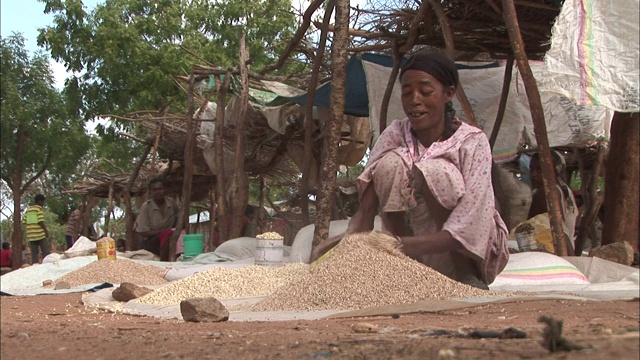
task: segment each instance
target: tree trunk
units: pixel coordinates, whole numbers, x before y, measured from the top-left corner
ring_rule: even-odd
[[[234,199],[232,203],[233,209],[233,223],[229,238],[236,238],[242,236],[242,222],[248,200],[248,181],[244,166],[244,160],[246,117],[247,116],[249,101],[249,84],[247,60],[249,56],[246,44],[246,34],[242,33],[240,37],[240,47],[239,62],[241,82],[240,107],[239,113],[236,119],[235,155],[234,187],[233,191],[234,195]]]
[[[16,171],[10,185],[12,192],[14,208],[13,213],[13,226],[12,249],[12,269],[16,269],[22,266],[23,237],[22,230],[21,217],[22,175],[22,159],[24,152],[23,148],[25,136],[23,126],[19,124],[17,134],[18,138],[16,152],[17,156],[15,165]]]
[[[518,68],[524,83],[533,122],[536,141],[539,149],[544,190],[546,194],[547,205],[555,251],[557,256],[567,256],[567,249],[563,229],[560,199],[557,189],[557,182],[547,135],[547,131],[541,99],[537,84],[530,67],[528,59],[524,50],[525,46],[520,31],[513,0],[502,0],[503,8],[503,16],[507,29]]]
[[[315,246],[328,237],[329,224],[334,202],[337,166],[336,162],[341,130],[344,116],[346,78],[346,65],[348,58],[347,48],[348,40],[349,12],[349,0],[336,0],[336,13],[335,17],[336,27],[332,47],[332,68],[333,78],[331,83],[330,106],[330,118],[323,135],[323,154],[321,163],[320,186],[318,197],[313,245]]]
[[[226,221],[222,221],[227,211],[224,161],[224,153],[223,136],[226,101],[226,97],[230,84],[231,74],[228,70],[225,75],[221,85],[220,77],[216,77],[217,103],[216,117],[214,137],[214,159],[216,170],[216,192],[218,197],[216,214],[212,214],[211,217],[214,223],[217,215],[218,231],[220,242],[227,240],[228,230],[226,226]]]
[[[639,113],[622,113],[616,112],[612,120],[611,131],[610,149],[605,169],[605,198],[604,202],[605,214],[602,235],[602,245],[623,241],[629,242],[638,253],[639,229],[638,221],[640,204],[639,197],[639,156],[640,124]]]

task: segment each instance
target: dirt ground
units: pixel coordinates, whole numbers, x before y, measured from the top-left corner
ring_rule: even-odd
[[[195,323],[118,314],[86,309],[81,302],[81,293],[57,295],[44,295],[21,297],[1,296],[1,356],[2,360],[19,359],[102,359],[106,360],[127,359],[419,359],[635,359],[640,359],[639,314],[639,300],[613,302],[550,300],[504,303],[472,307],[454,311],[368,318],[328,319],[309,321]],[[563,321],[563,336],[573,344],[581,346],[583,350],[567,352],[550,352],[541,344],[546,325],[537,321],[542,314]],[[473,338],[461,335],[474,330],[500,332],[510,327],[524,331],[527,336],[521,339]],[[363,322],[372,323],[379,327],[376,333],[356,333],[351,326]]]

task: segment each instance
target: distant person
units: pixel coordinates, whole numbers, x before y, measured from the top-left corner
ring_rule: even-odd
[[[50,246],[48,241],[49,234],[44,221],[44,212],[43,208],[45,203],[45,195],[39,194],[34,197],[35,203],[28,207],[23,217],[22,222],[26,227],[26,240],[29,245],[31,252],[31,261],[33,265],[39,263],[38,251],[40,249],[43,260],[50,252]]]
[[[568,254],[574,254],[574,246],[576,222],[579,214],[579,210],[575,199],[571,189],[565,180],[565,173],[566,163],[563,156],[555,150],[551,150],[557,185],[557,189],[560,199],[563,222],[563,230],[565,234],[567,245]],[[545,189],[544,190],[543,184],[539,153],[534,153],[530,162],[530,176],[533,189],[532,201],[528,217],[530,219],[539,214],[548,213]]]
[[[73,209],[67,221],[65,234],[66,244],[66,248],[67,250],[71,248],[75,242],[79,238],[81,231],[81,214],[79,209],[75,207],[71,209]]]
[[[243,233],[247,237],[255,237],[258,232],[257,217],[257,213],[255,208],[251,206],[247,206],[245,213],[245,216],[247,220]]]
[[[10,243],[8,242],[3,242],[2,245],[2,249],[0,253],[0,267],[10,267],[12,266],[11,255],[12,253],[10,249]]]
[[[144,238],[143,243],[143,248],[161,257],[161,261],[169,261],[169,238],[173,234],[179,214],[179,209],[177,203],[173,198],[165,196],[165,184],[162,178],[156,177],[149,182],[149,192],[153,198],[144,202],[137,217],[134,230]]]

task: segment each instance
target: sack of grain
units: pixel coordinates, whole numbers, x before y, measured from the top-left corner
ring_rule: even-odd
[[[68,258],[79,256],[85,256],[95,254],[97,250],[97,247],[95,242],[81,235],[76,241],[72,247],[64,252],[64,255]]]

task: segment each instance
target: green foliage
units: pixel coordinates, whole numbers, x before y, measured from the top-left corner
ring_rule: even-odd
[[[38,43],[50,50],[53,58],[66,65],[75,75],[66,81],[66,89],[74,100],[71,104],[88,120],[102,114],[123,114],[138,110],[159,109],[171,102],[172,112],[177,113],[185,108],[184,95],[175,85],[176,76],[187,75],[193,65],[202,61],[180,49],[181,45],[198,54],[211,63],[220,66],[236,66],[239,52],[238,42],[241,32],[245,32],[253,67],[260,68],[273,61],[286,44],[286,38],[292,34],[295,18],[290,12],[291,0],[248,1],[170,0],[108,0],[88,13],[82,6],[82,0],[42,0],[45,4],[45,13],[54,15],[54,24],[39,31]]]
[[[58,215],[54,213],[49,210],[45,209],[45,224],[49,233],[49,240],[52,246],[54,245],[58,252],[66,250],[66,241],[65,237],[66,227],[65,225],[58,222]]]
[[[84,121],[69,113],[66,104],[67,94],[58,92],[55,88],[47,56],[40,52],[30,57],[24,46],[24,39],[20,34],[1,39],[0,50],[2,54],[0,79],[1,85],[0,93],[2,118],[0,135],[1,139],[0,147],[1,159],[0,177],[11,191],[20,191],[19,196],[29,196],[22,201],[31,201],[36,192],[48,193],[40,189],[51,189],[58,192],[69,184],[69,174],[74,174],[79,161],[90,148],[90,140],[84,130]],[[33,180],[42,169],[46,170],[29,190],[23,185]]]

